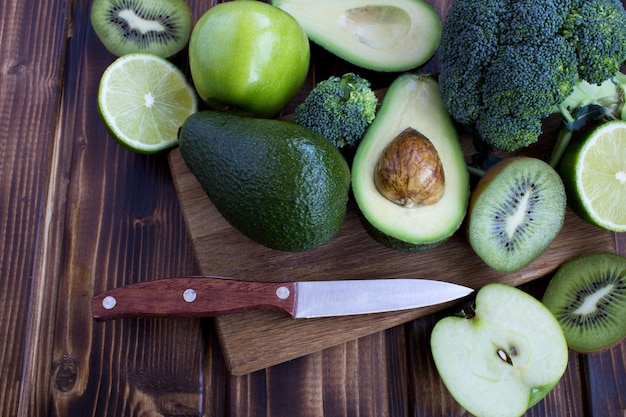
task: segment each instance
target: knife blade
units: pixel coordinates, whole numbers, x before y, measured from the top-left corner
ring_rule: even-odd
[[[254,282],[221,277],[178,277],[160,279],[122,286],[92,297],[92,314],[94,319],[103,320],[127,317],[203,317],[262,309],[276,309],[284,311],[294,318],[308,318],[367,314],[412,309],[448,302],[462,298],[472,293],[473,289],[460,285],[436,280],[392,278],[388,279],[286,282]]]

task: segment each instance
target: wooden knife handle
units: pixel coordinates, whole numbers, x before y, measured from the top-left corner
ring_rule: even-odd
[[[217,277],[176,277],[156,280],[122,286],[98,295],[92,298],[92,314],[95,319],[104,320],[125,317],[184,317],[188,318],[212,316],[257,309],[278,309],[283,310],[293,316],[295,307],[296,291],[296,283],[279,283],[253,282]]]

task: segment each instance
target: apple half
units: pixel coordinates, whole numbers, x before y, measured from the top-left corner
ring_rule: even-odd
[[[568,361],[568,349],[562,329],[552,314],[541,302],[525,292],[510,285],[493,283],[485,286],[476,293],[474,313],[471,317],[449,316],[438,321],[431,334],[431,349],[436,367],[445,386],[457,402],[470,413],[479,417],[519,417],[548,394],[564,374]]]

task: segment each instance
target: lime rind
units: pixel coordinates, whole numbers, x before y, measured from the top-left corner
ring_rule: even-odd
[[[142,153],[153,153],[176,146],[178,142],[177,132],[186,118],[197,111],[197,99],[195,91],[182,72],[175,65],[163,58],[147,53],[135,53],[122,56],[112,63],[103,73],[98,94],[98,105],[101,116],[111,134],[123,145],[134,151]]]
[[[596,225],[605,229],[617,232],[626,232],[626,121],[613,121],[592,130],[572,160],[574,170],[575,186],[570,192],[572,198],[578,201],[579,210],[587,220]]]

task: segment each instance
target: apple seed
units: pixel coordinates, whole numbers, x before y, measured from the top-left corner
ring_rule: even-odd
[[[503,349],[497,349],[497,353],[500,359],[510,365],[513,365],[512,359],[510,357],[507,352]]]

